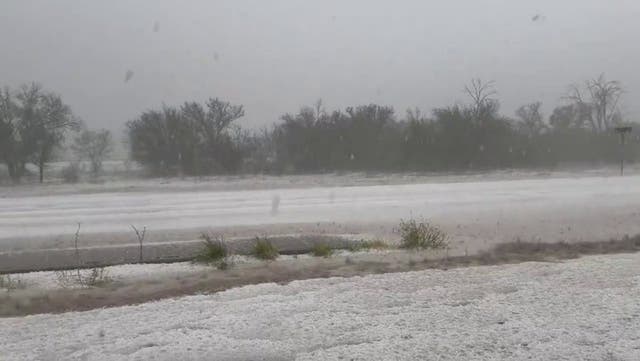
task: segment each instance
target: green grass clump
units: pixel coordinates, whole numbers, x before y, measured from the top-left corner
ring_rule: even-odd
[[[316,257],[321,257],[328,258],[332,255],[334,250],[327,244],[325,243],[319,243],[315,245],[314,246],[312,250],[312,255]]]
[[[217,237],[215,238],[208,234],[203,233],[201,237],[204,246],[201,252],[196,256],[195,261],[200,263],[213,264],[219,269],[226,269],[230,267],[229,256],[229,249],[223,237]]]
[[[446,233],[438,227],[427,222],[417,222],[413,219],[407,221],[401,220],[400,224],[397,231],[401,237],[401,247],[408,249],[443,249],[448,247],[448,237]]]
[[[254,257],[262,260],[271,261],[276,259],[279,255],[277,248],[267,239],[256,238],[256,241],[253,249],[253,253]]]

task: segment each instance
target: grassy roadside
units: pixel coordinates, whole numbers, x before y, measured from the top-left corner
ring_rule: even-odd
[[[561,261],[587,255],[640,252],[640,235],[619,240],[577,243],[543,243],[517,242],[501,244],[487,251],[475,255],[448,257],[444,251],[404,251],[356,253],[351,256],[339,256],[323,258],[252,264],[226,270],[216,270],[165,280],[157,280],[124,284],[115,282],[104,287],[84,289],[63,289],[45,292],[22,290],[0,294],[0,317],[6,317],[45,313],[57,313],[138,304],[161,299],[189,295],[214,293],[241,286],[263,283],[286,283],[297,280],[332,277],[348,277],[372,274],[474,266],[494,265],[535,261],[542,262]]]

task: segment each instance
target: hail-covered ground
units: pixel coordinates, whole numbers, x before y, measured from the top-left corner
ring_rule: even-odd
[[[82,224],[80,246],[91,246],[137,242],[130,225],[148,228],[147,242],[170,242],[195,239],[201,231],[212,230],[231,237],[245,230],[243,236],[295,233],[369,234],[375,237],[388,237],[401,218],[424,218],[443,227],[456,241],[465,242],[470,249],[483,244],[517,240],[556,241],[596,241],[640,233],[640,175],[620,177],[612,171],[608,173],[557,174],[550,177],[533,174],[513,176],[494,174],[452,177],[405,176],[395,175],[368,178],[364,176],[315,176],[251,178],[218,178],[203,180],[132,181],[128,183],[83,184],[75,186],[57,185],[0,188],[0,252],[71,247],[78,222]]]
[[[214,266],[210,264],[190,262],[126,264],[115,265],[103,268],[103,275],[109,283],[126,284],[134,284],[138,282],[160,282],[175,279],[184,276],[191,276],[206,272],[214,271]],[[69,272],[66,277],[60,271],[34,271],[36,272],[13,273],[4,275],[6,286],[12,287],[0,287],[0,297],[8,292],[31,291],[42,291],[77,288],[82,288],[84,285],[76,283],[75,272]],[[250,256],[233,255],[227,258],[234,268],[243,265],[260,265],[266,262]],[[278,255],[277,262],[295,261],[304,264],[313,258],[309,253],[299,255]],[[370,253],[370,251],[352,252],[335,250],[331,255],[336,256],[356,256]],[[91,269],[81,271],[81,275],[85,276],[91,273]],[[377,255],[392,253],[385,251],[372,251]]]
[[[0,354],[3,360],[537,360],[640,360],[640,253],[588,257],[559,263],[532,263],[388,274],[349,278],[338,278],[298,281],[286,285],[266,284],[243,287],[211,295],[192,296],[139,305],[85,312],[0,319]]]
[[[266,284],[238,288],[211,295],[190,296],[138,305],[85,312],[0,319],[0,360],[483,360],[640,360],[640,254],[589,257],[558,263],[536,263],[298,281],[286,285]],[[80,246],[100,246],[136,242],[129,226],[148,227],[148,242],[176,242],[192,239],[205,230],[252,236],[291,232],[353,234],[387,238],[401,218],[424,218],[444,228],[454,246],[472,251],[505,241],[598,241],[640,233],[640,172],[621,178],[608,171],[576,174],[483,174],[455,177],[331,175],[290,177],[226,178],[175,180],[116,180],[101,184],[0,187],[0,252],[71,247],[78,222],[82,224]],[[110,276],[124,281],[202,272],[201,266],[186,264],[114,267]],[[54,272],[41,272],[14,276],[31,287],[45,290],[59,287]]]

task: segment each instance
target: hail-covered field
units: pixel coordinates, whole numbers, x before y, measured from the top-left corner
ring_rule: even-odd
[[[5,360],[357,360],[639,360],[640,353],[640,254],[622,254],[590,257],[558,263],[533,263],[387,274],[350,278],[334,278],[293,282],[286,285],[266,284],[243,287],[212,295],[198,295],[138,305],[85,312],[0,319],[0,355]]]

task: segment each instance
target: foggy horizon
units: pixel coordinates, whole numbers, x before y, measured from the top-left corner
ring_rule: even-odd
[[[0,7],[0,43],[3,49],[0,66],[3,71],[1,86],[15,87],[34,81],[60,95],[89,126],[121,130],[125,122],[152,108],[217,97],[245,107],[247,115],[238,122],[246,127],[262,127],[279,121],[280,116],[322,98],[327,110],[371,103],[393,106],[401,118],[407,108],[419,107],[428,114],[434,108],[468,101],[462,90],[472,77],[495,81],[503,113],[512,117],[517,106],[542,100],[545,118],[560,103],[570,84],[581,83],[604,72],[608,79],[621,81],[625,91],[620,107],[626,121],[634,121],[640,109],[633,101],[640,79],[631,65],[640,61],[640,52],[634,44],[634,35],[640,33],[640,4],[633,1],[572,1],[573,6],[548,0],[529,3],[495,0],[481,3],[462,0],[441,4],[406,1],[396,4],[364,1],[340,2],[249,1],[191,2],[157,1],[92,3],[69,0],[55,2],[6,0]],[[125,82],[125,75],[131,70],[130,79]]]

